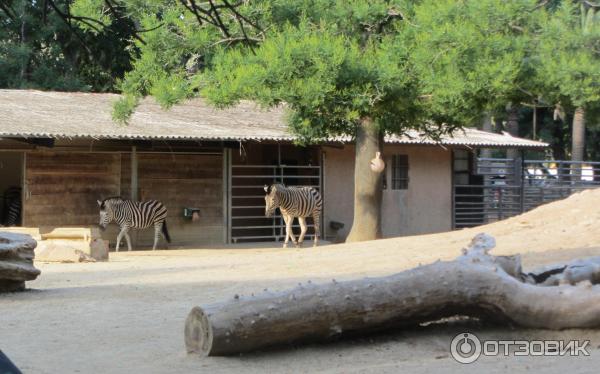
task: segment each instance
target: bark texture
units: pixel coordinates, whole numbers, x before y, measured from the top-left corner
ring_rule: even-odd
[[[600,265],[587,280],[577,285],[539,286],[536,280],[544,278],[544,274],[522,273],[520,256],[492,256],[487,252],[496,244],[492,237],[482,234],[476,236],[464,254],[453,261],[438,262],[385,277],[315,285],[302,285],[284,292],[263,294],[255,297],[235,297],[229,301],[204,307],[194,307],[189,314],[185,326],[185,343],[188,352],[212,356],[229,355],[292,342],[327,340],[345,333],[362,333],[412,325],[458,315],[491,319],[527,327],[557,329],[600,326],[600,286],[592,286],[591,280],[600,280]]]
[[[584,157],[585,139],[585,112],[583,108],[579,107],[575,111],[573,119],[572,136],[572,150],[571,161],[583,161]]]
[[[583,108],[579,107],[575,111],[572,124],[572,148],[571,161],[584,161],[585,139],[585,112]],[[581,164],[571,164],[571,172],[572,180],[580,180],[582,175],[581,171],[582,169]]]
[[[34,280],[41,272],[33,266],[34,250],[36,246],[37,242],[28,235],[14,233],[0,232],[0,292],[11,292],[25,290],[25,281]]]
[[[507,132],[513,136],[519,136],[519,106],[512,104],[507,107],[507,117],[506,128]],[[507,158],[515,159],[519,157],[519,149],[507,149]]]
[[[377,152],[382,152],[383,139],[377,128],[376,124],[369,118],[363,118],[357,126],[355,153],[354,192],[354,215],[352,227],[346,241],[349,242],[356,242],[377,239],[381,237],[381,212],[382,190],[382,173],[374,172],[371,168],[371,161]]]
[[[489,132],[493,132],[492,116],[489,112],[485,112],[483,116],[482,121],[482,130],[485,131]],[[492,149],[487,148],[483,148],[480,152],[480,157],[484,158],[488,158],[492,157]]]

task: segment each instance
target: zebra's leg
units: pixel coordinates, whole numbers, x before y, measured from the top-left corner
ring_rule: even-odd
[[[298,217],[298,220],[301,228],[301,232],[298,239],[298,245],[296,245],[301,247],[304,239],[304,237],[307,231],[306,218],[304,217]]]
[[[320,234],[320,212],[317,212],[313,214],[314,233],[315,232],[313,247],[316,247],[318,243],[318,241]]]
[[[128,249],[128,251],[132,251],[132,249],[130,237],[128,233],[128,230],[124,235],[127,243]]]
[[[120,231],[117,237],[117,239],[115,251],[118,252],[119,250],[120,244],[123,236],[127,234],[128,228],[127,226],[123,226]]]
[[[160,235],[161,235],[162,223],[162,222],[158,223],[155,223],[154,226],[155,232],[154,239],[153,250],[157,250],[156,249]]]
[[[286,224],[286,230],[288,234],[288,236],[292,241],[295,246],[298,244],[295,236],[294,235],[292,225],[293,225],[294,217],[290,215],[288,215],[288,218]]]
[[[285,233],[285,237],[284,241],[283,248],[287,248],[289,237],[289,231],[290,233],[288,222],[289,217],[285,214],[282,213],[282,217],[284,220],[286,226]]]

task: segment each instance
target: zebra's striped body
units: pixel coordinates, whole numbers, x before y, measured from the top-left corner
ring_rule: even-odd
[[[284,246],[286,248],[290,237],[296,246],[301,245],[307,230],[306,221],[306,217],[312,217],[315,231],[314,246],[318,244],[318,238],[320,234],[320,219],[322,208],[322,199],[320,193],[315,189],[311,187],[286,187],[281,184],[274,184],[270,186],[265,186],[265,192],[267,192],[265,199],[266,204],[265,209],[265,215],[269,217],[273,216],[277,208],[279,208],[286,224],[286,236]],[[297,243],[293,233],[292,224],[295,217],[298,217],[301,228],[301,232]]]
[[[21,220],[22,203],[21,192],[21,187],[11,187],[5,191],[3,199],[4,207],[2,217],[2,225],[9,227],[19,225]]]
[[[153,250],[155,250],[161,233],[166,241],[170,243],[170,238],[168,232],[166,223],[167,209],[161,202],[154,200],[139,202],[135,202],[117,197],[112,197],[98,202],[100,209],[100,227],[104,229],[110,222],[114,221],[119,225],[121,229],[117,238],[116,251],[118,251],[122,237],[125,236],[129,251],[131,251],[131,245],[128,233],[129,229],[142,229],[154,226],[155,232]]]

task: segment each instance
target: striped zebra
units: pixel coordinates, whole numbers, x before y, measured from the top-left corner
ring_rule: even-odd
[[[307,230],[306,217],[312,216],[314,223],[315,234],[313,246],[317,246],[318,240],[320,233],[320,217],[322,209],[322,199],[320,193],[315,189],[311,187],[287,187],[282,184],[274,184],[270,186],[265,185],[264,187],[266,194],[265,199],[266,205],[265,210],[265,214],[268,218],[273,216],[278,207],[286,224],[286,235],[284,243],[284,248],[286,248],[290,238],[297,247],[302,245]],[[298,217],[301,229],[301,232],[297,242],[293,233],[292,224],[295,217]]]
[[[153,250],[155,250],[161,234],[168,243],[170,243],[170,238],[166,223],[167,209],[161,202],[154,200],[139,202],[135,202],[118,197],[111,197],[101,201],[97,201],[100,208],[100,227],[104,230],[110,222],[115,221],[120,227],[120,231],[117,237],[116,250],[118,252],[122,237],[125,236],[129,251],[131,251],[131,244],[128,232],[131,228],[138,229],[142,229],[154,226],[155,232]]]
[[[19,225],[21,220],[22,204],[21,187],[9,187],[4,193],[3,200],[3,215],[2,225],[8,227]]]

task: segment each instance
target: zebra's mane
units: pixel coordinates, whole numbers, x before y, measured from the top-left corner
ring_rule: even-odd
[[[103,208],[105,207],[105,203],[110,200],[117,200],[124,201],[128,200],[120,196],[111,196],[106,198],[101,201],[101,208]]]
[[[271,194],[270,193],[272,192],[273,188],[277,186],[277,187],[284,188],[285,190],[286,186],[283,183],[277,182],[268,186],[267,193]]]

